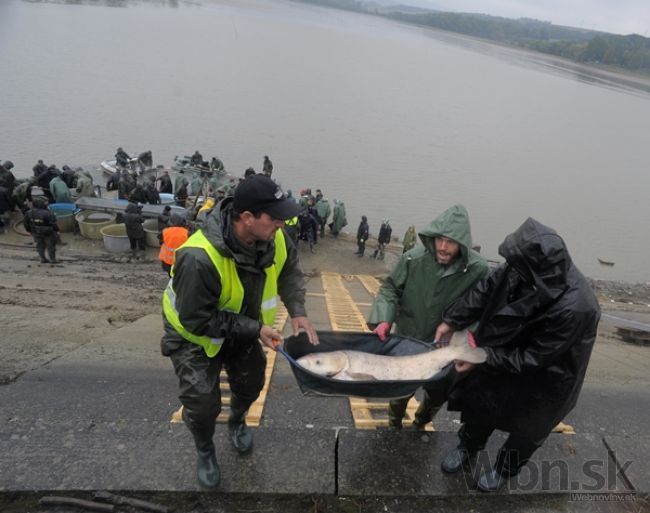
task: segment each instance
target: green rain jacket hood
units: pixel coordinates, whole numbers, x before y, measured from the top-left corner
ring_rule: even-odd
[[[444,212],[419,233],[423,246],[418,246],[403,254],[396,266],[382,286],[373,304],[368,323],[371,328],[382,322],[395,323],[397,334],[409,336],[426,341],[432,341],[436,327],[441,323],[443,309],[488,272],[487,263],[478,253],[471,249],[471,231],[468,212],[462,205],[455,205]],[[460,255],[454,262],[445,266],[436,262],[434,239],[438,236],[443,236],[454,240],[460,244]]]
[[[472,243],[469,215],[464,206],[460,205],[456,205],[449,208],[422,230],[418,234],[422,243],[429,252],[434,255],[436,254],[435,245],[435,238],[442,236],[453,240],[459,243],[460,247],[460,256],[450,267],[458,264],[461,267],[466,267],[470,259]]]

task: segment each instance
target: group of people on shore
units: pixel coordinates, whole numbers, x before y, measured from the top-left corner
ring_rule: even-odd
[[[4,231],[12,211],[18,209],[24,214],[31,208],[31,204],[35,196],[42,196],[47,203],[73,203],[73,190],[76,197],[89,196],[94,196],[94,185],[92,175],[87,171],[79,167],[73,170],[66,164],[60,170],[55,164],[47,165],[41,159],[32,167],[33,175],[25,179],[17,179],[14,175],[12,170],[14,166],[13,162],[6,160],[0,166],[0,234]]]

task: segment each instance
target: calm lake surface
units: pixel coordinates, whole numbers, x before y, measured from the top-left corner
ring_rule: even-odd
[[[383,218],[390,218],[396,235],[401,236],[409,223],[421,228],[450,205],[462,202],[470,212],[474,240],[486,257],[498,259],[497,245],[530,215],[561,233],[580,269],[591,277],[637,281],[650,281],[648,225],[650,221],[650,93],[537,55],[372,17],[278,0],[167,2],[104,1],[59,3],[0,0],[0,158],[13,160],[17,176],[28,176],[37,158],[60,165],[96,165],[122,145],[131,154],[152,149],[155,163],[170,165],[174,156],[200,150],[205,158],[218,154],[230,172],[240,176],[249,165],[260,171],[264,154],[270,156],[275,166],[274,176],[286,189],[321,188],[329,199],[345,200],[351,233],[364,213],[375,235]],[[616,262],[612,268],[598,265],[597,258]]]

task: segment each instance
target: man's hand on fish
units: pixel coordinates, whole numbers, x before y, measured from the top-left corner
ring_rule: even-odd
[[[262,325],[259,335],[259,340],[266,346],[276,351],[281,345],[283,341],[283,335],[277,331],[273,327],[266,325]]]
[[[382,343],[387,339],[391,329],[391,324],[385,321],[378,324],[373,331],[379,338]]]
[[[444,322],[442,322],[436,329],[434,340],[434,345],[438,348],[447,346],[455,330],[451,326]]]
[[[310,343],[313,345],[319,345],[319,340],[316,331],[311,323],[308,318],[304,316],[300,316],[291,319],[291,323],[293,331],[294,336],[298,335],[299,331],[302,330],[306,332]]]
[[[469,372],[470,371],[474,369],[474,368],[478,365],[473,363],[457,360],[454,361],[455,370],[459,373]]]

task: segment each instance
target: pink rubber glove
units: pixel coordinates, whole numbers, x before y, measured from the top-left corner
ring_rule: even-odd
[[[383,343],[387,339],[391,329],[391,324],[387,322],[380,322],[373,331],[379,338]]]

